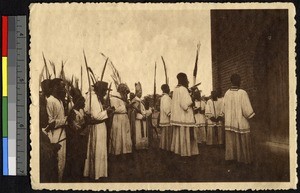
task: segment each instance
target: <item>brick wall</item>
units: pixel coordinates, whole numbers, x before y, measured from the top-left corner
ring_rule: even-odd
[[[288,84],[288,43],[287,10],[212,10],[211,15],[212,47],[212,61],[213,83],[213,89],[221,88],[223,95],[230,86],[230,78],[231,74],[236,73],[240,74],[242,81],[241,87],[248,92],[251,101],[258,118],[255,129],[263,131],[266,135],[267,140],[282,143],[288,144]]]

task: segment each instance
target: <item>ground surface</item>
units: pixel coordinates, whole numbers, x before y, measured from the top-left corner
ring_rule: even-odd
[[[289,181],[289,160],[288,153],[278,151],[274,152],[254,141],[254,163],[250,165],[237,164],[236,162],[229,162],[224,160],[224,147],[220,146],[215,146],[199,145],[200,155],[195,156],[188,158],[183,158],[172,153],[167,152],[154,147],[147,150],[139,151],[127,156],[114,157],[110,156],[108,165],[109,167],[109,176],[110,177],[98,180],[104,182],[213,182],[260,181]],[[156,141],[155,146],[158,145]]]

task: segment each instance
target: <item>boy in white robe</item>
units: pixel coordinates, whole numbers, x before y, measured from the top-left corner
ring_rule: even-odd
[[[85,112],[91,116],[91,125],[89,125],[89,135],[87,149],[87,157],[85,162],[84,171],[84,176],[92,179],[97,180],[102,177],[107,177],[108,175],[107,170],[108,172],[107,155],[107,130],[106,125],[104,121],[113,113],[113,108],[109,108],[104,110],[102,105],[103,101],[103,97],[105,96],[108,89],[108,83],[101,81],[95,83],[94,90],[87,94],[86,99]]]
[[[252,162],[252,149],[250,131],[250,126],[248,120],[252,118],[255,114],[251,105],[247,92],[239,88],[241,80],[240,76],[237,74],[232,74],[231,79],[232,87],[225,93],[224,97],[224,101],[223,112],[225,115],[225,160],[236,160],[236,161],[248,164]]]
[[[171,101],[172,101],[169,95],[170,90],[168,85],[167,84],[163,84],[161,87],[161,88],[163,92],[163,96],[161,97],[160,104],[160,121],[159,125],[162,129],[162,132],[160,142],[160,148],[165,150],[170,151],[171,150],[172,134],[172,128],[170,123],[171,109]]]
[[[170,122],[173,127],[173,135],[172,140],[171,151],[182,156],[190,156],[199,154],[197,140],[194,127],[196,123],[193,112],[193,103],[190,95],[188,89],[188,85],[189,83],[186,74],[182,73],[177,74],[178,84],[173,92],[173,96],[171,106],[171,117]]]
[[[219,100],[218,100],[216,91],[211,91],[211,96],[212,98],[208,100],[205,110],[205,114],[207,118],[207,145],[220,145],[224,143],[223,134],[224,133],[223,129],[222,120],[221,122],[222,113],[223,101]]]
[[[205,103],[201,98],[201,94],[199,90],[198,89],[195,93],[195,97],[194,114],[196,122],[196,126],[197,142],[201,144],[206,143],[206,125],[205,108],[206,104]]]

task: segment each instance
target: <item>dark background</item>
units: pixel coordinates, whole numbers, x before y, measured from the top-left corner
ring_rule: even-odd
[[[51,192],[49,191],[32,191],[30,183],[30,176],[22,177],[4,177],[0,174],[0,192],[14,193],[15,192]],[[63,2],[61,1],[46,1],[26,0],[0,0],[0,10],[1,15],[13,16],[20,15],[28,15],[29,11],[28,7],[30,3],[39,2]],[[296,16],[297,21],[296,25],[297,29],[297,34],[298,36],[299,22],[299,13],[298,15],[299,7],[299,1],[279,1],[282,2],[293,2],[296,8],[297,15]],[[249,2],[247,1],[188,1],[191,2],[245,2]],[[2,175],[2,151],[0,155],[1,163],[0,172]],[[181,2],[179,1],[150,1],[153,2]],[[129,1],[132,2],[151,2],[149,1]],[[0,140],[1,152],[2,150],[2,140]],[[297,96],[299,91],[298,84],[297,86]],[[270,1],[256,1],[259,2],[272,2]],[[297,47],[297,55],[299,56],[298,49],[298,44]],[[299,71],[299,68],[296,69],[297,75]],[[298,65],[298,56],[297,56],[296,60]],[[82,1],[71,1],[74,2],[84,2]],[[298,43],[299,39],[297,37],[296,42]],[[30,145],[28,148],[28,153],[30,150]],[[121,1],[113,1],[116,2],[123,2]],[[29,57],[27,62],[30,62]],[[297,83],[299,78],[297,76]],[[29,165],[29,156],[28,158],[28,163]],[[105,2],[111,2],[109,1],[102,1]],[[297,107],[297,113],[298,111],[298,105]],[[30,135],[28,130],[28,136]],[[62,191],[56,191],[59,192],[64,192]],[[29,98],[28,101],[30,103]],[[28,141],[29,141],[29,137],[28,137]],[[29,126],[29,119],[28,124]],[[297,121],[298,124],[298,118]],[[2,81],[1,84],[2,86]],[[2,132],[1,135],[2,137]]]

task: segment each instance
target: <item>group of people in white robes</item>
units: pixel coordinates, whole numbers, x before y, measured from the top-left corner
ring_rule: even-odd
[[[115,95],[109,95],[108,83],[101,81],[96,82],[84,98],[81,94],[73,96],[72,107],[67,112],[64,106],[66,92],[63,80],[56,78],[51,81],[51,91],[43,99],[46,111],[48,126],[43,126],[42,130],[47,136],[51,144],[55,144],[57,151],[57,170],[58,181],[62,181],[66,164],[66,145],[69,140],[66,133],[67,128],[78,134],[73,136],[73,146],[81,150],[83,155],[82,171],[83,176],[96,180],[108,176],[108,154],[119,155],[131,153],[135,150],[147,149],[149,145],[149,122],[154,108],[147,108],[142,100],[142,87],[139,82],[135,84],[136,91],[135,96],[128,100],[129,89],[127,85],[122,83],[118,85]],[[225,160],[235,160],[246,163],[252,163],[252,152],[249,120],[255,116],[247,93],[240,88],[241,77],[235,73],[231,77],[232,87],[226,92],[224,98],[218,98],[216,93],[212,91],[212,98],[205,103],[202,99],[199,91],[192,96],[186,74],[180,72],[177,76],[178,85],[174,88],[171,99],[169,86],[165,84],[161,86],[163,93],[160,102],[160,118],[159,125],[162,129],[159,148],[173,152],[181,156],[191,156],[200,154],[198,143],[205,143],[209,145],[225,143]],[[82,160],[74,155],[73,160]],[[83,144],[84,136],[88,139]],[[75,149],[71,154],[77,154]],[[77,163],[73,167],[79,167]]]
[[[172,152],[181,156],[187,156],[198,155],[199,151],[197,143],[205,143],[208,145],[216,145],[225,144],[225,160],[236,160],[247,164],[252,162],[252,151],[250,135],[250,126],[248,120],[252,118],[254,114],[249,98],[246,92],[240,88],[240,76],[234,73],[231,77],[232,87],[226,92],[223,99],[216,91],[212,91],[211,98],[206,102],[201,99],[200,91],[194,93],[193,97],[189,89],[189,82],[185,73],[180,73],[177,75],[178,83],[174,90],[171,99],[169,86],[165,84],[161,86],[163,93],[160,103],[160,125],[162,132],[160,142],[160,148]]]

